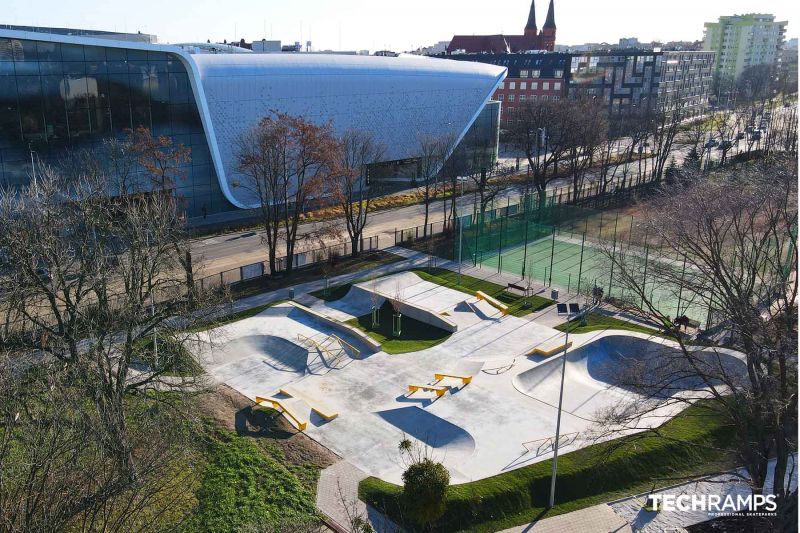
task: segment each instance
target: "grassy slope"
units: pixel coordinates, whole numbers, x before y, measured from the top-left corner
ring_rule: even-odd
[[[393,308],[386,301],[380,310],[380,324],[376,329],[372,330],[372,318],[369,314],[347,321],[348,324],[364,331],[371,337],[381,343],[381,350],[391,354],[400,354],[427,349],[440,343],[450,337],[451,333],[441,329],[416,320],[407,316],[402,316],[402,323],[401,334],[399,338],[393,337],[392,332]]]
[[[546,307],[552,304],[552,300],[539,296],[532,296],[528,298],[507,292],[505,286],[465,275],[461,275],[461,284],[458,283],[458,273],[449,270],[440,268],[413,269],[415,274],[428,281],[466,293],[474,296],[476,291],[482,291],[509,306],[509,313],[514,316],[523,316]]]
[[[673,483],[676,477],[690,478],[717,468],[729,468],[733,466],[732,460],[711,447],[724,448],[732,433],[702,407],[694,406],[660,428],[667,439],[646,436],[613,452],[605,462],[602,455],[610,443],[601,443],[559,457],[556,506],[545,514],[549,492],[551,460],[541,462],[486,479],[449,487],[447,510],[433,531],[494,531],[526,523],[544,515],[553,516],[633,494],[650,490],[654,484],[667,485]],[[359,493],[362,499],[400,521],[400,501],[401,487],[370,477],[361,482]]]
[[[584,326],[571,323],[565,323],[554,328],[564,332],[570,326],[570,333],[586,333],[610,329],[617,329],[640,332],[656,336],[671,338],[657,329],[630,322],[613,317],[597,313],[590,313],[585,316],[587,324]]]
[[[204,451],[205,465],[198,471],[199,485],[196,491],[197,507],[190,520],[182,530],[189,532],[211,531],[222,532],[240,531],[244,528],[251,527],[258,531],[278,530],[292,524],[313,524],[317,518],[314,493],[318,471],[308,472],[306,468],[288,465],[281,451],[255,439],[239,436],[227,431],[208,428],[207,441]]]
[[[327,301],[335,301],[345,296],[349,291],[353,283],[346,283],[344,284],[331,287],[327,290],[323,289],[309,293],[315,297]]]

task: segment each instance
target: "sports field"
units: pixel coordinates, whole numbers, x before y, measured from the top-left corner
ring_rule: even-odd
[[[601,287],[606,295],[621,298],[631,297],[615,279],[610,260],[597,242],[585,240],[582,235],[557,232],[530,242],[478,253],[472,260],[486,268],[491,268],[570,292],[587,292],[595,286]],[[685,315],[704,324],[707,317],[706,309],[689,301],[691,295],[677,287],[671,287],[655,281],[647,286],[648,298],[659,311],[672,317]],[[649,262],[659,261],[663,264],[673,264],[676,269],[680,269],[680,262],[651,254],[647,257]],[[641,249],[640,254],[644,257],[646,252]],[[643,275],[647,284],[645,269]]]

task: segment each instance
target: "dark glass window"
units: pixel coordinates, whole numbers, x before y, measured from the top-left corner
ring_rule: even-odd
[[[62,53],[62,57],[63,61],[85,61],[84,50],[83,46],[79,45],[67,44],[61,44]]]
[[[43,160],[58,157],[69,147],[93,147],[104,139],[141,125],[151,129],[154,135],[170,135],[175,144],[182,144],[192,150],[192,160],[183,165],[187,176],[178,183],[178,194],[184,197],[189,216],[200,216],[203,210],[208,214],[234,209],[221,194],[185,66],[176,55],[162,52],[6,39],[0,39],[0,185],[17,186],[27,184],[29,169],[29,144]],[[149,179],[141,175],[134,178],[141,188],[148,188]]]
[[[61,50],[61,43],[38,42],[37,45],[38,56],[40,61],[62,61]]]

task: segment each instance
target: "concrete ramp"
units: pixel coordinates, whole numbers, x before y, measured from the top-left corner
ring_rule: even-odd
[[[565,373],[563,404],[565,410],[577,416],[591,419],[597,411],[617,405],[621,400],[634,398],[645,391],[651,394],[655,390],[660,390],[663,397],[671,396],[686,390],[695,390],[703,386],[689,366],[685,368],[686,378],[682,379],[682,366],[688,364],[678,348],[660,341],[626,335],[608,335],[568,351]],[[557,408],[563,356],[554,356],[513,378],[512,383],[519,392]],[[740,374],[744,368],[740,361],[734,357],[723,354],[700,352],[697,356],[698,364],[714,365],[720,363]]]
[[[419,407],[414,406],[395,409],[380,411],[375,414],[398,429],[402,433],[411,436],[437,451],[445,454],[448,462],[460,459],[465,459],[472,455],[475,450],[475,442],[472,436],[464,429]]]

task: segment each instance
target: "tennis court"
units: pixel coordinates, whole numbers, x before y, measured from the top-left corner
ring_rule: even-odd
[[[606,296],[632,300],[641,305],[641,296],[636,297],[616,278],[608,253],[602,248],[601,239],[608,243],[607,229],[589,226],[587,217],[579,221],[559,221],[551,226],[528,221],[520,214],[490,221],[481,226],[477,224],[464,229],[464,258],[483,268],[490,268],[572,293],[586,293],[596,286],[602,288]],[[681,286],[648,279],[648,264],[652,275],[653,264],[657,261],[662,269],[666,266],[680,275],[682,264],[675,258],[660,256],[658,246],[638,246],[638,239],[631,242],[629,229],[625,234],[627,242],[618,244],[627,253],[640,258],[642,279],[646,282],[647,299],[663,314],[673,317],[683,315],[705,324],[708,317],[707,307],[702,303],[700,295],[690,293]]]

